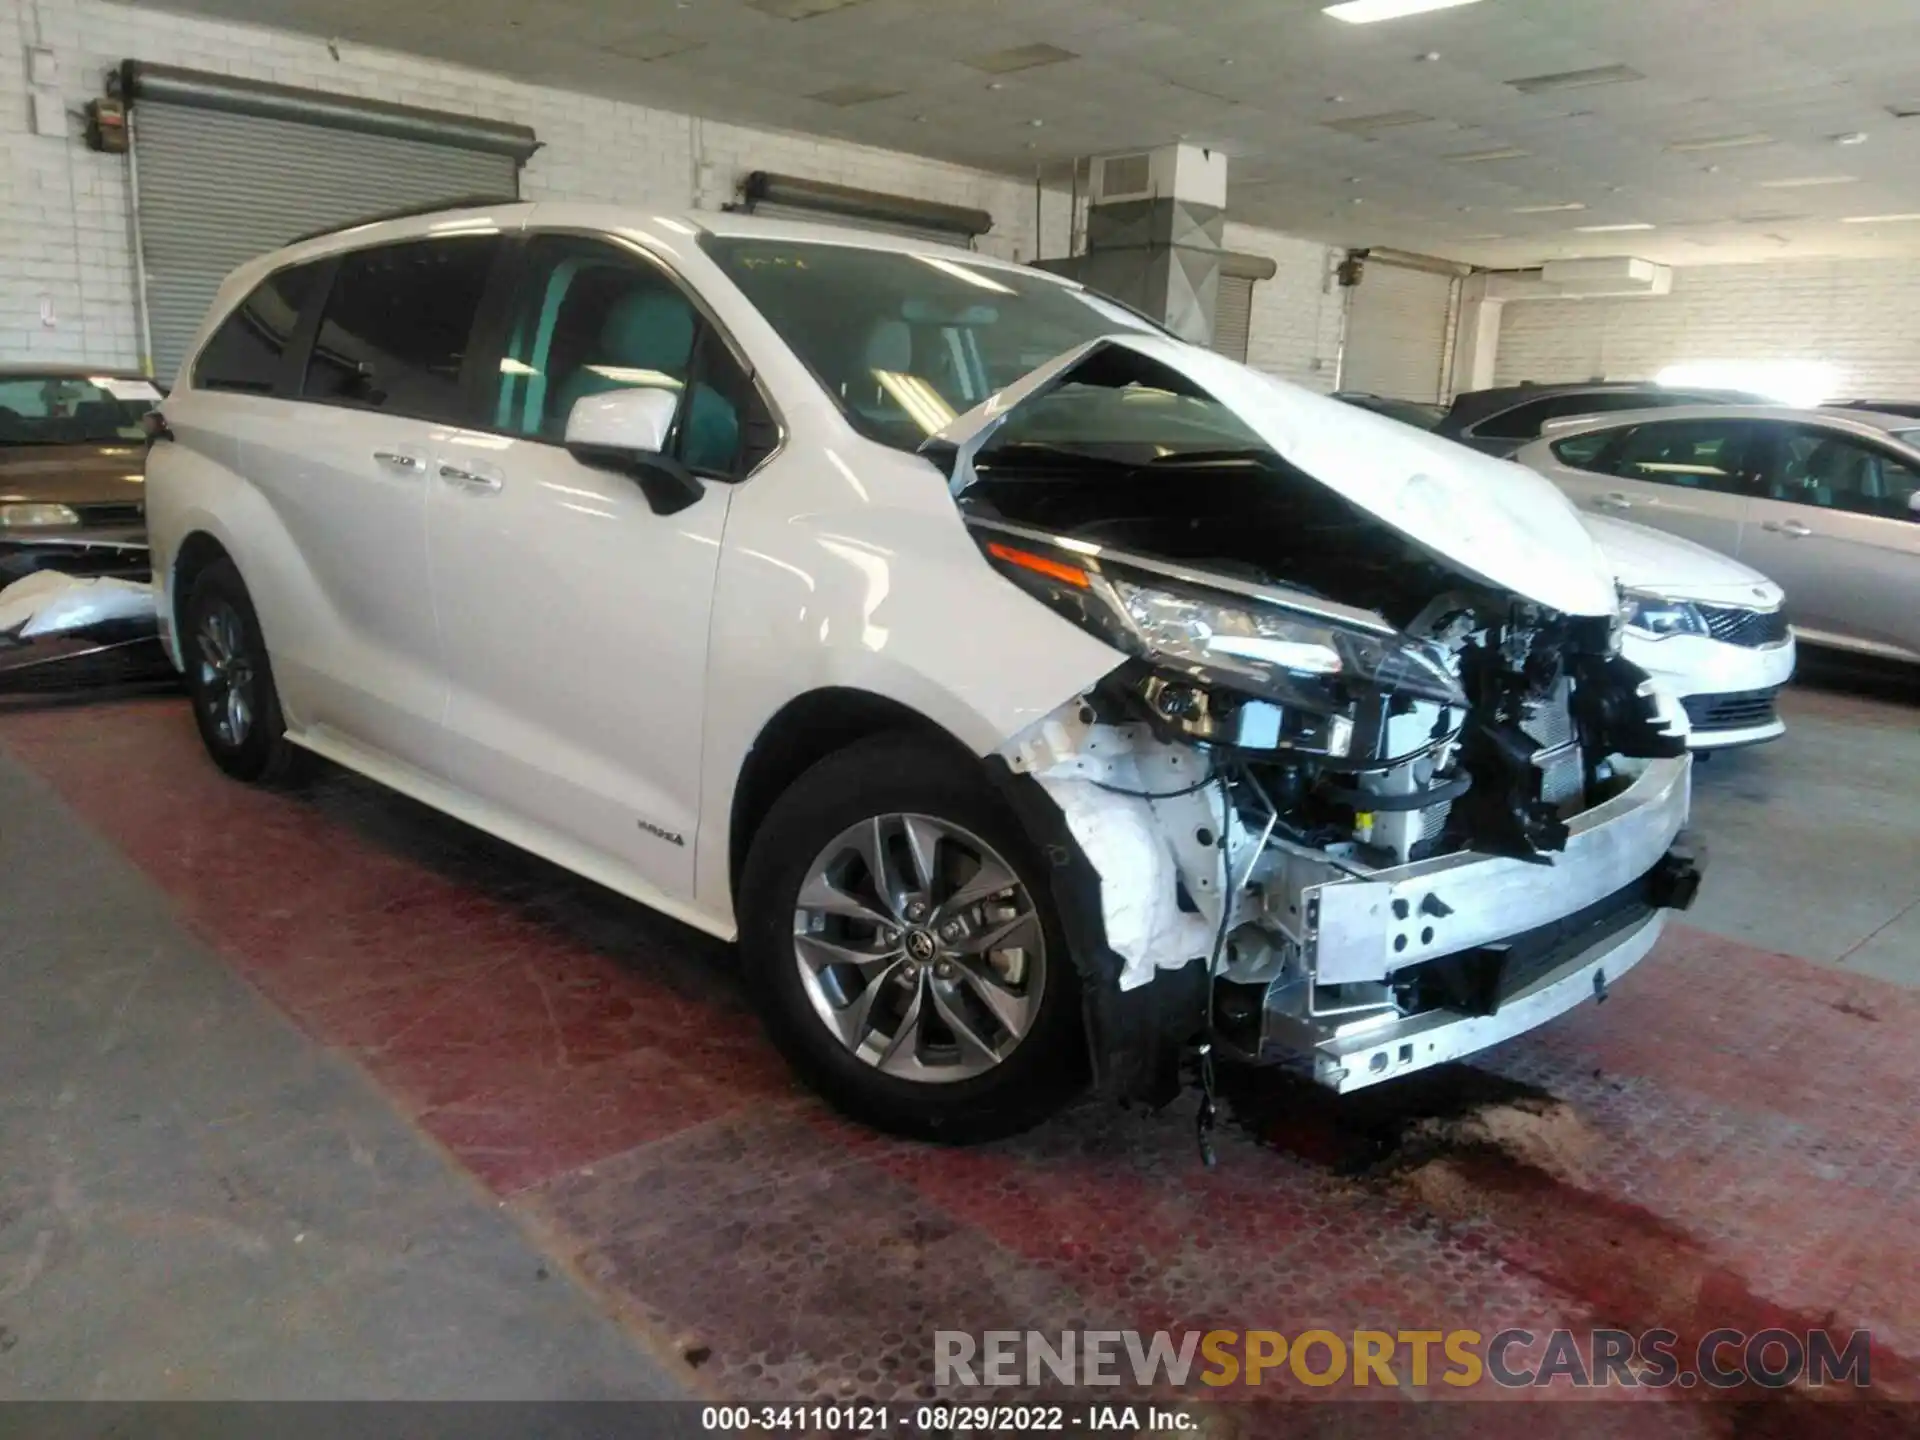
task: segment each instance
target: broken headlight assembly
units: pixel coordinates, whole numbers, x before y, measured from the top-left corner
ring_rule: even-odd
[[[1068,542],[1048,544],[1026,535],[1003,541],[982,536],[982,547],[995,567],[1052,608],[1140,662],[1132,673],[1136,692],[1159,723],[1188,739],[1256,750],[1293,750],[1340,760],[1372,761],[1384,742],[1389,708],[1415,701],[1464,708],[1465,696],[1442,650],[1407,637],[1366,613],[1279,592],[1243,594],[1163,571],[1158,565]]]
[[[1645,591],[1625,590],[1622,597],[1621,617],[1626,629],[1657,640],[1677,635],[1710,636],[1710,631],[1698,607],[1691,603]]]

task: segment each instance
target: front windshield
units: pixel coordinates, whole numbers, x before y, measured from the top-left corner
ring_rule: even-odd
[[[143,437],[141,418],[161,401],[158,391],[146,380],[108,376],[38,375],[0,375],[0,445],[52,445],[140,441]]]
[[[1154,332],[1151,323],[1109,300],[1040,274],[930,252],[925,255],[822,242],[707,236],[703,247],[813,372],[858,430],[879,442],[911,451],[957,416],[1055,356],[1088,341],[1118,332]]]

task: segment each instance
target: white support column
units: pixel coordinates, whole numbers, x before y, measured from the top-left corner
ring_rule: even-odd
[[[1453,358],[1452,380],[1454,393],[1489,388],[1494,384],[1495,362],[1505,299],[1490,297],[1486,275],[1473,275],[1463,282]]]

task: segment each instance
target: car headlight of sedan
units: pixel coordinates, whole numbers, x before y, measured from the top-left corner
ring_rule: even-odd
[[[1025,540],[1007,544],[982,536],[983,549],[998,569],[1072,621],[1142,662],[1139,692],[1160,720],[1192,739],[1260,749],[1295,749],[1337,757],[1372,756],[1389,713],[1413,701],[1465,709],[1465,694],[1442,652],[1379,623],[1320,612],[1304,595],[1300,609],[1161,577],[1106,557],[1098,558]]]
[[[1711,633],[1699,608],[1691,603],[1644,591],[1626,590],[1623,595],[1621,610],[1622,621],[1630,632],[1657,639],[1678,635],[1709,637]]]
[[[13,502],[0,505],[0,529],[31,529],[50,528],[79,525],[80,517],[74,509],[64,504],[36,502]]]

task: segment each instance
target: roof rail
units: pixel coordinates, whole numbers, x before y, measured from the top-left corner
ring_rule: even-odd
[[[446,199],[369,214],[318,228],[295,236],[283,243],[292,245],[372,224],[421,216],[444,211],[523,203],[517,195],[483,193]]]

